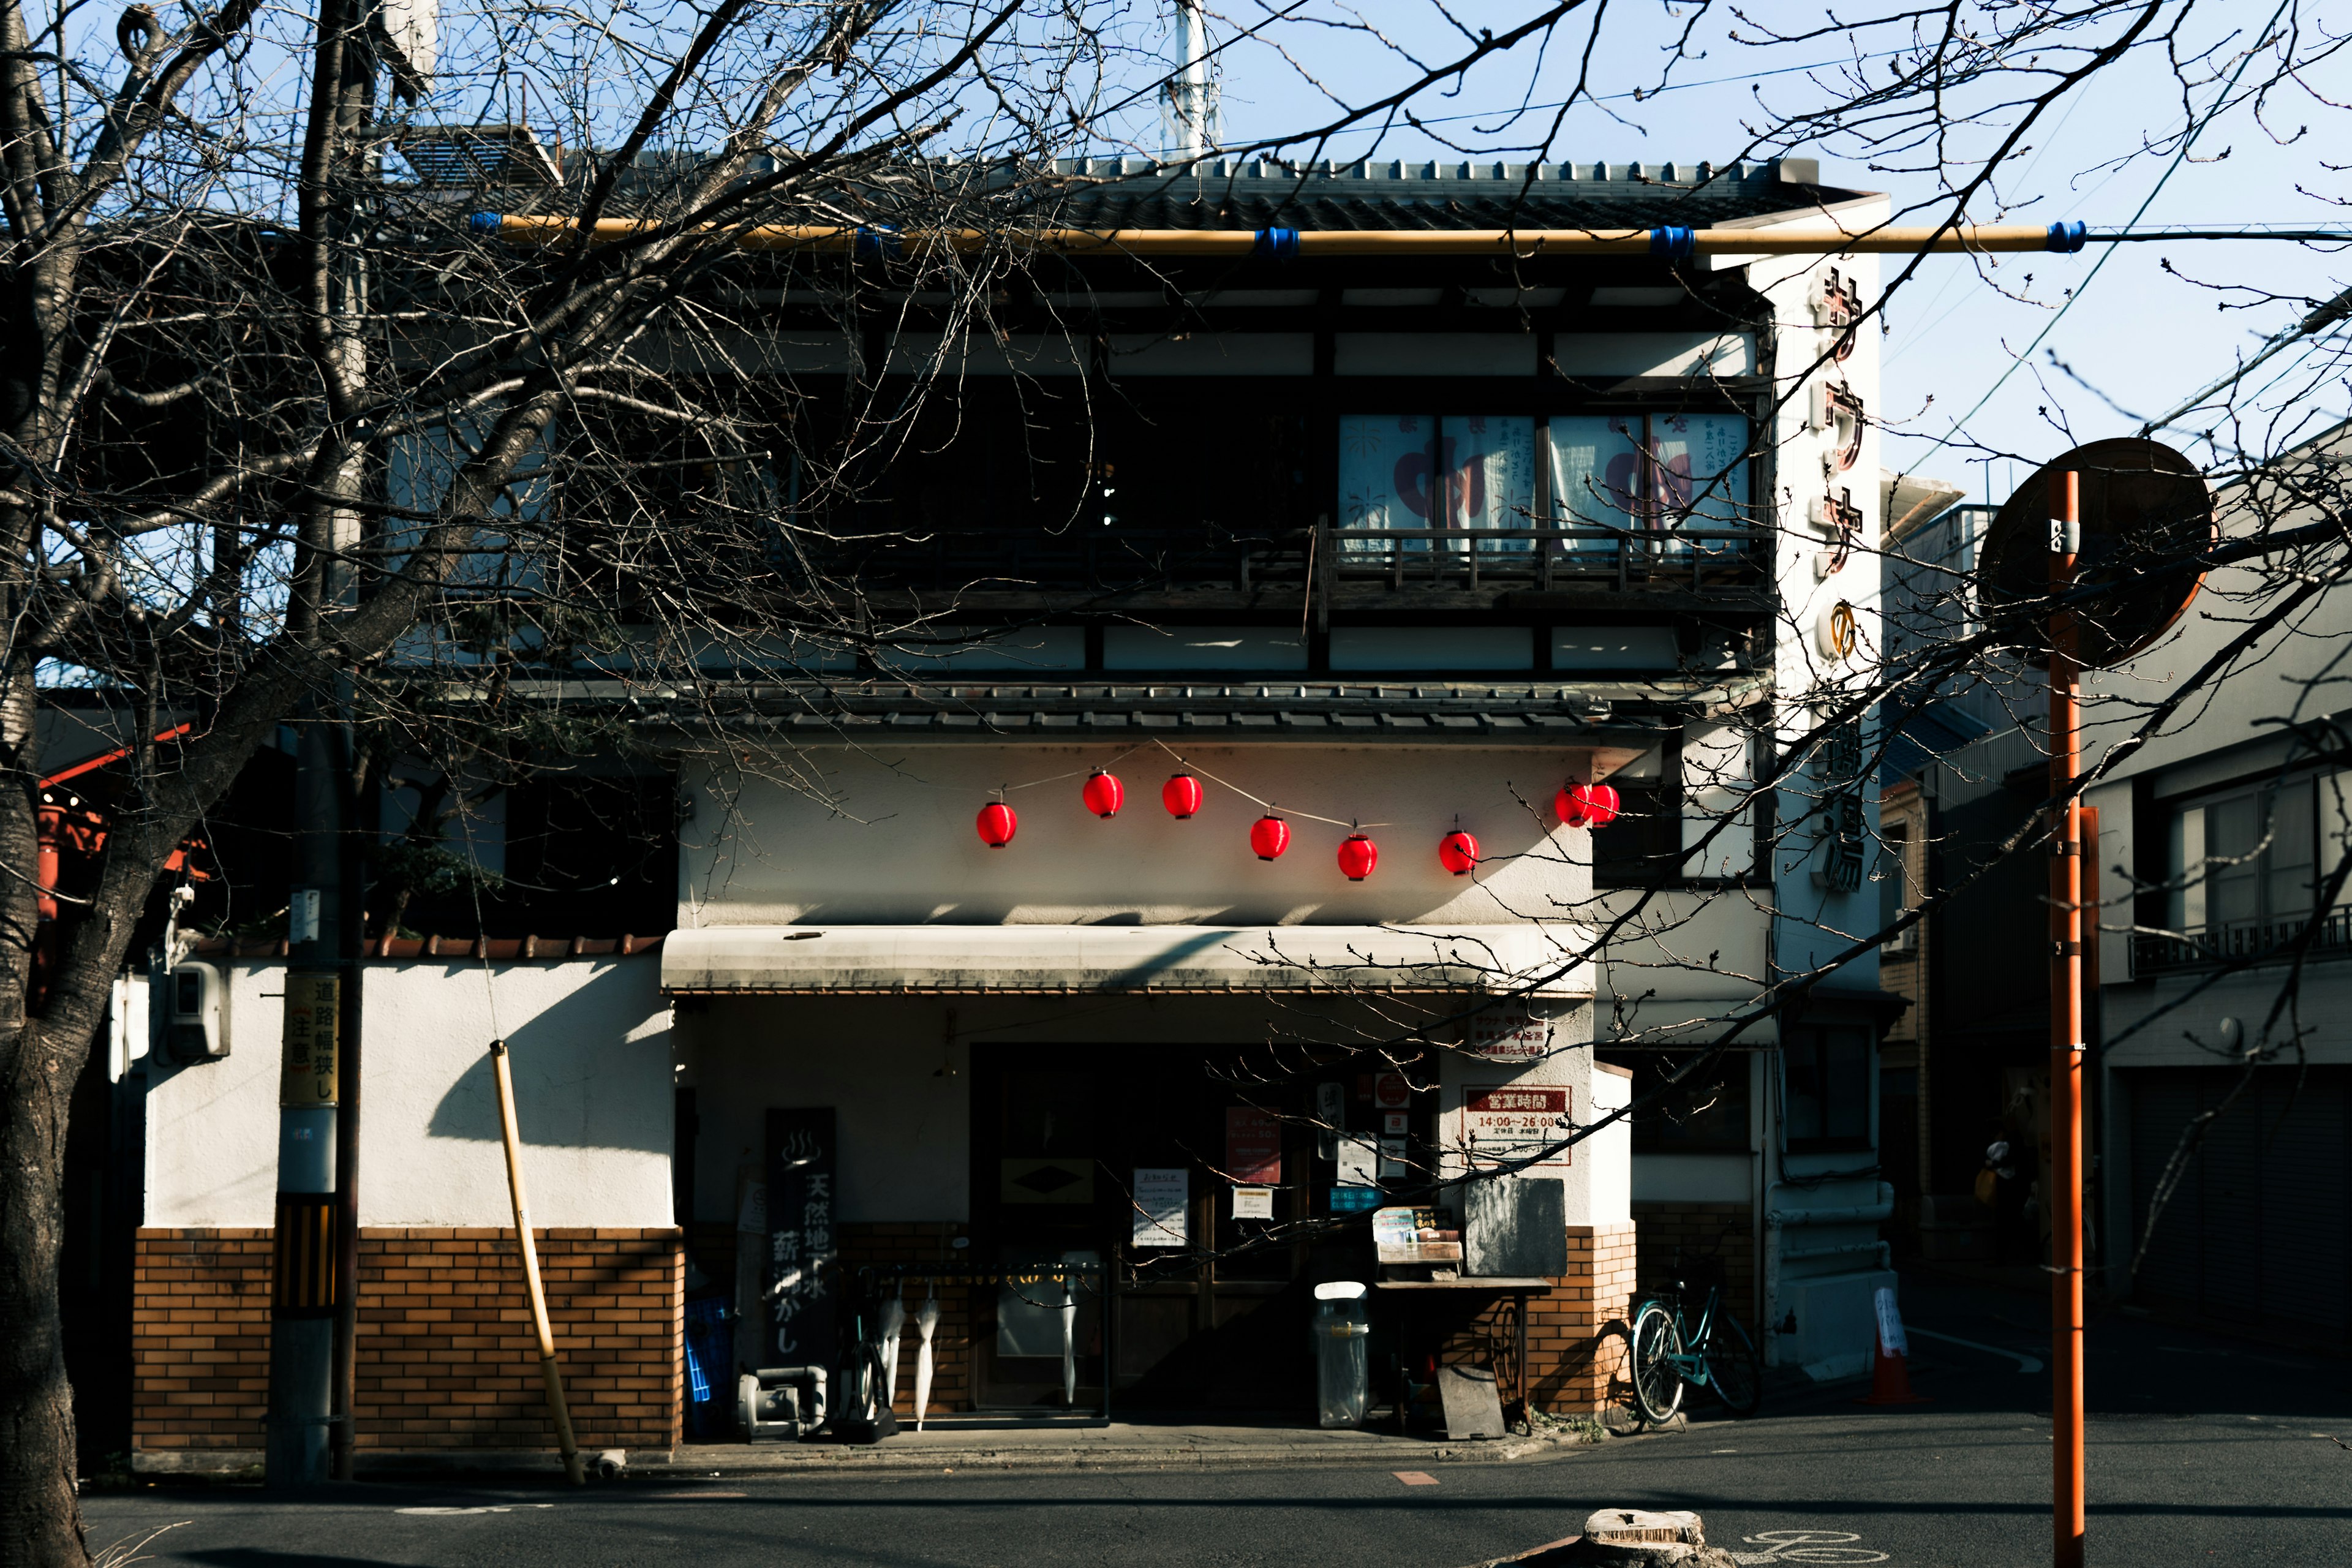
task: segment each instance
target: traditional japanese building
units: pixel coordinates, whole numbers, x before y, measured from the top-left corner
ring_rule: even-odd
[[[534,1447],[543,1429],[513,1273],[482,1048],[494,1027],[512,1041],[530,1182],[592,1447],[674,1445],[692,1401],[679,1331],[691,1298],[737,1311],[733,1363],[786,1365],[891,1297],[938,1303],[933,1410],[1311,1410],[1311,1288],[1379,1274],[1366,1227],[1316,1228],[1483,1164],[1559,1182],[1561,1263],[1515,1323],[1496,1293],[1463,1292],[1430,1343],[1496,1359],[1505,1384],[1547,1411],[1591,1412],[1610,1399],[1635,1278],[1721,1264],[1769,1360],[1834,1374],[1867,1364],[1881,1257],[1874,1053],[1890,1010],[1867,962],[1821,979],[1801,1012],[1747,1028],[1710,1084],[1567,1149],[1556,1135],[1604,1119],[1782,975],[1808,973],[1876,912],[1861,729],[1771,790],[1753,784],[1873,633],[1875,576],[1848,568],[1878,530],[1871,258],[1687,256],[1680,227],[1869,226],[1887,207],[1790,159],[1765,164],[1074,165],[1062,223],[1090,229],[1236,229],[1261,237],[1253,256],[1041,256],[994,336],[966,342],[919,296],[852,331],[776,258],[760,362],[819,416],[855,374],[948,364],[914,437],[858,502],[880,542],[856,568],[878,617],[929,629],[876,656],[716,659],[719,705],[572,682],[565,701],[620,705],[676,764],[675,929],[373,948],[367,973],[362,1450]],[[201,1062],[147,1057],[136,1443],[142,1464],[258,1447],[280,968],[223,952],[231,1053]],[[1315,253],[1295,233],[1502,231],[1654,230],[1651,250]]]

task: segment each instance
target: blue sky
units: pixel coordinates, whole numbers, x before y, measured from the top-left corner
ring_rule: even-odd
[[[2016,361],[2101,254],[2012,256],[1990,271],[1965,258],[1930,258],[1891,305],[1880,413],[1889,421],[1888,458],[2000,498],[2028,468],[2077,441],[2137,431],[2139,419],[2169,411],[2303,311],[2301,303],[2260,303],[2254,290],[2326,300],[2352,279],[2344,256],[2279,242],[2182,241],[2118,247],[2028,364]],[[2352,177],[2327,170],[2328,145],[2345,146],[2343,116],[2301,88],[2274,93],[2260,118],[2249,105],[2212,118],[2170,177],[2171,151],[2146,149],[2186,122],[2180,89],[2160,58],[2149,54],[2111,68],[2052,112],[2004,188],[2011,218],[2120,226],[2155,193],[2141,226],[2320,225],[2351,229]],[[1630,89],[1658,83],[1671,14],[1658,7],[1616,9],[1591,79],[1610,101],[1572,110],[1549,144],[1549,156],[1578,161],[1723,161],[1746,146],[1762,102],[1782,111],[1817,107],[1842,95],[1835,70],[1800,70],[1859,50],[1865,72],[1894,37],[1862,35],[1755,48],[1727,40],[1728,12],[1704,19],[1694,58],[1675,67],[1675,89],[1634,100]],[[1223,99],[1228,141],[1292,130],[1328,115],[1307,75],[1360,101],[1404,79],[1405,64],[1357,35],[1321,27],[1292,30],[1288,60],[1264,47],[1237,49],[1223,64]],[[1557,102],[1570,84],[1581,34],[1563,35],[1547,60],[1516,58],[1416,104],[1433,129],[1394,129],[1378,141],[1382,157],[1444,156],[1441,137],[1521,156],[1549,130],[1549,112],[1512,121],[1493,111],[1521,101]],[[1825,180],[1923,203],[1937,196],[1937,179],[1926,170],[1878,167],[1848,140],[1792,148],[1822,159]],[[1424,11],[1401,3],[1368,8],[1400,46],[1429,60],[1463,47]],[[2337,417],[2348,399],[2340,382],[2288,380],[2273,397],[2294,405],[2284,423],[2309,432]],[[2262,26],[2269,8],[2239,3],[2189,12],[2184,36],[2204,45]],[[2317,93],[2352,102],[2352,69],[2329,61],[2307,79]],[[1501,29],[1532,5],[1454,6],[1467,23]],[[2002,458],[1935,442],[1990,392],[1961,434]],[[2201,118],[2221,96],[2219,82],[2196,87],[2190,107]],[[1373,139],[1360,134],[1328,150],[1335,157],[1366,156]],[[1957,128],[1953,139],[1970,153],[1990,144],[1987,132]],[[2088,388],[2048,363],[2054,353]]]

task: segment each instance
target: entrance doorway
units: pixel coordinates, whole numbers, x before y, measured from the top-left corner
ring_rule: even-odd
[[[974,1051],[972,1214],[978,1257],[1012,1272],[975,1325],[976,1401],[988,1408],[1061,1406],[1071,1376],[1074,1409],[1099,1408],[1107,1375],[1117,1408],[1297,1414],[1311,1407],[1310,1293],[1316,1279],[1371,1279],[1369,1238],[1316,1245],[1275,1239],[1286,1222],[1307,1216],[1333,1167],[1318,1163],[1317,1133],[1297,1120],[1313,1086],[1252,1083],[1231,1048],[1104,1046],[983,1045]],[[1018,1277],[1053,1263],[1105,1265],[1103,1290],[1082,1287],[1074,1306],[1070,1368],[1061,1359],[1062,1298]],[[1260,1178],[1268,1217],[1234,1216],[1234,1175]],[[1139,1237],[1139,1172],[1147,1219]]]

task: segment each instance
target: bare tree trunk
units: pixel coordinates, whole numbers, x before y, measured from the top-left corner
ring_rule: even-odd
[[[76,1435],[63,1352],[58,1274],[64,1221],[61,1188],[70,1095],[88,1051],[88,1035],[27,1016],[26,999],[36,931],[36,899],[21,871],[36,865],[36,693],[31,669],[13,669],[0,710],[0,742],[12,776],[0,795],[0,863],[13,871],[0,895],[0,1563],[50,1565],[89,1562],[75,1495]]]

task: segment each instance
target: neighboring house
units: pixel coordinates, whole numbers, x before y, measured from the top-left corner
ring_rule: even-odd
[[[2352,1335],[2352,1046],[2342,910],[2314,907],[2347,840],[2337,775],[2345,757],[2331,677],[2348,628],[2346,596],[2331,591],[2250,653],[2224,685],[2190,704],[2085,793],[2102,937],[2087,957],[2091,1179],[2085,1208],[2098,1289],[2210,1325],[2347,1347]],[[1936,914],[1927,940],[1927,1020],[1936,1046],[1926,1083],[1931,1189],[1958,1215],[1991,1139],[2005,1136],[2035,1196],[2047,1168],[2048,978],[2043,856],[1991,857],[2048,794],[2043,683],[2031,673],[1990,686],[2012,721],[1920,768],[1917,794],[1930,844],[1930,891],[1992,868]],[[2165,692],[2242,633],[2264,591],[2259,562],[2216,572],[2174,631],[2128,665],[2085,678],[2086,769]],[[2242,1054],[2259,1039],[2289,973],[2284,951],[2315,921],[2296,1003],[2269,1037],[2273,1055],[2247,1079]],[[2277,461],[2279,469],[2343,461],[2338,431]],[[2019,1217],[2012,1262],[2042,1257],[2038,1204]],[[2223,534],[2243,534],[2253,525],[2242,490],[2219,493]],[[2186,1154],[2178,1186],[2149,1235],[2150,1210],[2177,1150]],[[2228,1103],[2197,1142],[2183,1146],[2193,1123]]]
[[[535,1214],[564,1257],[560,1319],[591,1445],[664,1447],[681,1429],[678,1323],[687,1295],[751,1306],[732,1354],[745,1367],[816,1352],[831,1307],[795,1287],[832,1263],[852,1305],[875,1289],[941,1302],[935,1409],[1308,1409],[1310,1286],[1375,1272],[1366,1239],[1286,1240],[1286,1222],[1359,1211],[1416,1168],[1459,1172],[1558,1121],[1593,1122],[1773,976],[1809,969],[1875,916],[1867,735],[1854,728],[1777,796],[1752,801],[1750,731],[1788,741],[1876,623],[1876,574],[1847,566],[1878,538],[1874,456],[1875,335],[1843,325],[1876,284],[1870,258],[1288,257],[1246,261],[1061,257],[1061,292],[1009,310],[1006,335],[963,353],[936,431],[864,501],[871,521],[920,532],[862,564],[876,604],[956,605],[935,642],[856,668],[739,668],[722,746],[698,705],[589,687],[679,761],[677,923],[652,956],[529,945],[389,950],[366,964],[363,1447],[528,1447],[543,1429],[517,1325],[481,1049],[494,1026],[513,1040]],[[1816,985],[1801,1013],[1748,1033],[1702,1113],[1635,1119],[1535,1171],[1563,1181],[1569,1264],[1533,1305],[1523,1385],[1544,1409],[1590,1412],[1607,1400],[1636,1275],[1723,1256],[1769,1359],[1831,1376],[1867,1366],[1883,1265],[1875,1061],[1893,1000],[1866,962]],[[1089,164],[1062,221],[1086,227],[1624,228],[1880,222],[1888,205],[1793,162],[1747,165],[1217,165],[1178,176],[1139,163]],[[275,965],[232,964],[233,1056],[149,1073],[145,1321],[250,1310],[270,1190]],[[201,1415],[173,1402],[189,1365],[160,1325],[142,1340],[141,1458],[258,1443],[250,1326]],[[819,406],[857,346],[783,294],[777,370]],[[1074,1303],[1036,1298],[1041,1268],[1113,1279],[1179,1237],[1214,1258]],[[1017,453],[1078,454],[1084,406],[1104,411],[1073,505],[1043,517]],[[1679,923],[1577,963],[1592,925],[1644,895]],[[1555,817],[1554,792],[1608,779],[1630,809],[1598,832]],[[1449,1352],[1509,1339],[1475,1296],[1431,1326]],[[1096,768],[1125,781],[1125,806],[1106,820],[1080,795]],[[1458,827],[1482,846],[1476,875],[1442,864],[1440,839]],[[1772,819],[1825,822],[1760,857]],[[1284,816],[1288,850],[1268,861],[1253,827]],[[1713,820],[1746,806],[1738,830],[1695,849]],[[1400,1070],[1339,1050],[1387,1041]],[[907,346],[940,341],[918,299]]]

